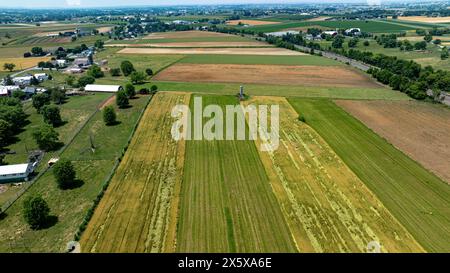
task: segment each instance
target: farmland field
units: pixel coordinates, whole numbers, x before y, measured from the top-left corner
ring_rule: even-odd
[[[402,100],[409,100],[408,96],[400,92],[394,92],[390,89],[386,88],[372,88],[340,87],[326,87],[277,85],[245,84],[245,92],[251,96],[256,95],[284,96],[291,97],[330,98],[353,99],[379,99]],[[231,95],[235,95],[242,84],[236,83],[209,83],[187,82],[174,82],[154,81],[158,86],[159,90],[168,91],[179,91],[194,92],[206,94]],[[149,88],[153,83],[138,86],[139,88],[144,87]]]
[[[191,64],[180,63],[169,67],[155,76],[154,79],[160,81],[208,82],[227,82],[242,83],[265,84],[288,85],[327,87],[348,87],[371,88],[379,88],[380,86],[367,76],[357,71],[340,66],[286,66],[264,65],[247,65],[225,64],[198,64],[193,67]]]
[[[287,56],[298,56],[306,54],[296,51],[291,51],[286,49],[280,48],[269,47],[267,48],[124,48],[117,53],[122,54],[179,54],[217,54],[222,55],[226,54],[233,55],[264,55]]]
[[[450,155],[450,111],[446,108],[430,104],[411,101],[405,102],[373,101],[336,101],[338,105],[357,118],[378,134],[386,139],[401,150],[443,179],[450,183],[450,166],[448,162]]]
[[[405,229],[388,211],[376,197],[364,184],[342,161],[316,132],[307,125],[299,121],[297,113],[284,98],[270,97],[253,97],[247,104],[280,105],[280,147],[274,152],[259,152],[261,158],[272,185],[294,237],[301,252],[366,252],[368,243],[375,240],[381,244],[383,252],[419,252],[424,251]]]
[[[147,104],[149,97],[144,96],[130,101],[132,107],[126,109],[116,110],[120,124],[113,126],[105,126],[103,121],[101,112],[97,112],[94,116],[75,137],[73,141],[60,156],[67,159],[72,160],[77,172],[77,177],[80,181],[79,187],[69,190],[61,191],[56,185],[51,170],[47,172],[23,195],[6,211],[6,218],[0,221],[0,252],[64,252],[69,241],[73,240],[74,236],[92,203],[102,189],[104,182],[109,176],[118,157],[121,153],[136,123],[141,111]],[[48,202],[53,218],[58,221],[48,228],[36,231],[31,230],[25,222],[22,213],[23,202],[26,197],[40,194]],[[88,96],[79,98],[85,99],[83,104],[80,99],[78,108],[89,107],[97,108],[97,104],[87,101],[97,97]],[[96,147],[95,152],[91,152],[90,138]],[[99,94],[95,96],[103,95],[105,99],[111,94]],[[73,112],[73,116],[77,116],[77,112]],[[42,165],[46,164],[45,159]]]
[[[289,29],[308,26],[317,25],[331,29],[342,28],[360,28],[362,31],[376,33],[384,33],[401,32],[411,30],[415,30],[415,28],[411,26],[401,25],[392,24],[388,22],[378,21],[368,20],[370,21],[361,21],[350,20],[346,21],[311,21],[293,22],[289,22],[278,24],[272,25],[252,26],[248,28],[255,31],[264,32],[274,32]]]
[[[39,62],[44,61],[48,61],[51,59],[48,57],[35,57],[31,58],[0,58],[0,71],[5,71],[5,70],[3,66],[5,63],[12,63],[16,65],[15,69],[13,70],[18,71],[36,66]]]
[[[397,18],[400,20],[417,22],[432,23],[450,23],[450,16],[444,17],[435,17],[417,16],[401,16]]]
[[[280,23],[276,21],[256,20],[248,20],[245,19],[241,20],[230,20],[225,23],[228,25],[237,25],[241,24],[254,26],[261,25],[267,25],[276,24]]]
[[[183,179],[177,239],[177,252],[293,252],[297,251],[288,228],[273,192],[253,141],[220,141],[192,140],[186,142],[186,154]],[[203,96],[203,106],[213,104],[221,106],[239,104],[235,96]]]
[[[150,43],[144,44],[146,43],[120,44],[108,44],[107,47],[115,46],[116,47],[145,47],[168,48],[196,48],[225,47],[271,47],[273,46],[262,42],[254,41],[246,41],[242,42],[237,40],[236,42],[232,41],[214,42],[208,41],[206,42],[166,42]]]
[[[297,111],[305,116],[308,125],[315,129],[334,151],[367,186],[393,215],[427,251],[438,252],[449,252],[450,228],[450,189],[447,184],[405,155],[329,100],[298,99],[290,97],[289,101]]]
[[[132,141],[105,194],[95,212],[81,240],[82,250],[86,252],[156,252],[173,251],[176,245],[175,238],[179,191],[183,171],[184,149],[184,142],[175,142],[171,137],[170,132],[172,124],[171,108],[177,104],[187,104],[189,100],[189,94],[169,93],[159,93],[153,99],[145,113]]]
[[[202,64],[234,64],[257,65],[255,64],[264,65],[264,64],[271,65],[306,65],[329,66],[336,66],[343,65],[342,63],[326,58],[311,55],[295,56],[270,56],[262,55],[264,56],[246,55],[187,55],[179,61],[179,63]]]

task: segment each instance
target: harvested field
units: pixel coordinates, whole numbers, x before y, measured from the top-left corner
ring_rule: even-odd
[[[307,21],[313,22],[318,21],[325,21],[332,18],[333,17],[325,16],[321,16],[317,17],[306,20]]]
[[[337,101],[336,103],[361,121],[377,133],[418,162],[428,169],[432,171],[450,184],[450,111],[441,107],[427,103],[422,103],[414,101],[395,102],[389,101]]]
[[[227,25],[239,25],[239,23],[246,25],[256,26],[261,25],[265,25],[278,24],[281,22],[271,21],[270,21],[252,20],[231,20],[226,22]]]
[[[75,31],[75,27],[74,29],[70,29],[62,30],[47,32],[40,32],[33,35],[33,36],[38,37],[46,37],[50,35],[59,35],[60,32],[73,31]]]
[[[183,170],[184,150],[184,141],[176,142],[172,139],[170,131],[173,121],[170,110],[177,104],[188,104],[190,95],[186,93],[158,93],[152,100],[143,117],[128,149],[94,215],[81,239],[82,251],[90,252],[174,252],[176,244],[175,240],[179,193]]]
[[[249,42],[180,42],[166,43],[134,44],[111,44],[105,45],[111,47],[154,47],[159,48],[163,47],[174,48],[198,48],[221,47],[273,47],[273,46],[263,42],[255,41],[251,41]]]
[[[168,68],[157,74],[154,79],[162,81],[206,82],[226,82],[249,83],[286,85],[320,86],[347,87],[380,87],[379,85],[366,76],[355,71],[343,67],[327,66],[294,66],[260,65],[210,64],[200,64],[193,66],[189,64],[185,64],[179,63]]]
[[[399,19],[397,20],[411,21],[427,23],[445,23],[450,22],[450,16],[444,17],[436,17],[418,16],[402,16],[397,18]]]
[[[98,33],[105,33],[109,32],[114,28],[112,27],[101,27],[96,29],[100,32]]]
[[[142,39],[174,39],[191,38],[195,38],[214,37],[220,37],[235,36],[233,35],[220,33],[216,32],[202,31],[179,31],[177,32],[171,32],[153,33],[146,36]]]
[[[271,47],[273,48],[124,48],[117,53],[126,54],[176,54],[180,55],[187,54],[215,54],[238,55],[263,55],[286,56],[293,56],[306,55],[303,53],[280,48]]]
[[[43,61],[47,61],[51,59],[48,57],[34,57],[32,58],[0,58],[0,71],[5,71],[3,65],[6,63],[14,63],[16,66],[14,70],[18,71],[36,66],[39,62]]]
[[[201,140],[186,141],[186,155],[180,207],[177,241],[177,252],[293,252],[297,250],[276,198],[273,193],[267,176],[253,141]],[[223,108],[227,105],[236,105],[240,102],[233,96],[203,96],[203,107],[211,104],[218,105]]]
[[[335,153],[323,139],[310,127],[297,119],[298,115],[285,98],[273,97],[253,97],[247,104],[279,105],[280,109],[280,146],[275,152],[258,152],[261,158],[272,185],[273,190],[278,199],[297,245],[301,252],[367,252],[367,245],[375,240],[381,244],[383,252],[424,252],[422,248],[405,229],[388,211],[378,199]],[[261,141],[257,141],[257,146],[261,145]]]
[[[435,252],[450,252],[450,186],[390,144],[330,100],[319,99],[289,98],[289,102],[297,111],[305,116],[307,124],[314,128],[336,153],[379,199],[390,212],[410,233],[426,251]]]

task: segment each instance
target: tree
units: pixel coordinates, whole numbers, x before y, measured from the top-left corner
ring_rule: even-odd
[[[33,47],[31,51],[32,54],[36,56],[42,56],[44,53],[43,49],[40,47]]]
[[[441,53],[441,60],[444,60],[449,58],[449,51],[447,50],[443,50]]]
[[[151,88],[151,93],[154,94],[157,92],[158,88],[156,85],[152,85]]]
[[[80,77],[78,81],[78,85],[81,87],[84,87],[89,84],[93,84],[95,82],[95,78],[91,76],[86,75],[81,77]]]
[[[73,165],[70,161],[66,160],[59,160],[53,167],[53,174],[57,183],[58,187],[61,189],[68,189],[74,186],[74,185],[76,181],[76,173],[75,169]]]
[[[115,119],[117,118],[115,110],[113,106],[108,106],[104,108],[103,113],[103,119],[106,125],[108,126],[116,124],[117,120]]]
[[[133,65],[130,61],[123,61],[121,64],[121,70],[123,75],[125,76],[129,76],[132,72],[136,71]]]
[[[26,97],[26,95],[24,91],[20,90],[15,90],[14,92],[13,90],[12,96],[13,98],[17,98],[21,100],[24,100]]]
[[[70,74],[67,78],[66,76],[65,83],[68,85],[72,87],[74,87],[76,83],[76,80],[75,76],[71,75]]]
[[[121,71],[120,68],[113,68],[109,70],[111,71],[110,72],[111,76],[116,77],[120,76],[121,75]]]
[[[94,45],[96,48],[100,49],[104,48],[104,42],[101,40],[97,40]]]
[[[127,95],[125,91],[120,91],[116,93],[116,103],[119,107],[120,108],[126,108],[129,104],[128,96]]]
[[[342,48],[343,42],[344,44],[345,38],[341,35],[336,35],[332,43],[332,47],[335,48]]]
[[[353,38],[349,40],[348,43],[348,47],[351,48],[355,48],[357,45],[359,40],[357,38]]]
[[[130,80],[131,80],[133,84],[139,84],[145,81],[146,77],[146,76],[143,72],[139,72],[135,71],[130,74]]]
[[[428,43],[432,41],[433,37],[432,35],[428,34],[424,36],[424,40]]]
[[[153,76],[153,70],[151,68],[147,68],[146,70],[146,74],[149,76]]]
[[[32,104],[33,106],[37,111],[39,114],[42,108],[42,107],[50,103],[50,98],[48,94],[44,93],[39,93],[41,94],[37,94],[32,97]]]
[[[10,86],[15,84],[14,83],[10,75],[7,75],[4,79],[4,83],[6,86]]]
[[[14,63],[4,63],[3,68],[5,69],[3,70],[7,70],[11,72],[12,72],[16,66]]]
[[[0,149],[8,145],[8,137],[11,133],[10,128],[11,130],[11,124],[7,121],[3,119],[0,119]]]
[[[45,124],[47,125],[43,125],[37,129],[33,132],[33,137],[35,140],[40,149],[44,150],[45,151],[51,151],[56,149],[59,145],[59,135],[54,129],[52,126]]]
[[[417,50],[425,50],[427,46],[427,42],[425,41],[421,41],[423,42],[418,42],[414,44],[414,48]]]
[[[30,196],[24,201],[23,206],[23,213],[25,220],[29,225],[31,229],[36,230],[43,228],[47,222],[49,218],[50,209],[46,201],[42,197],[38,196]]]
[[[93,65],[88,69],[87,74],[88,75],[94,78],[99,78],[104,77],[104,73],[98,65]]]
[[[370,45],[370,42],[367,40],[366,39],[363,43],[363,45],[367,47],[368,46]]]
[[[65,101],[66,97],[65,91],[59,88],[53,88],[49,90],[51,99],[55,104],[61,104]]]
[[[62,124],[62,118],[61,120],[60,110],[57,106],[51,105],[47,105],[42,108],[42,115],[45,123],[52,125],[54,127],[58,126],[58,125]]]
[[[442,42],[442,40],[441,39],[437,39],[432,42],[436,45],[440,45]]]
[[[135,88],[132,84],[128,83],[127,85],[126,83],[125,90],[126,94],[128,98],[132,98],[136,95]]]

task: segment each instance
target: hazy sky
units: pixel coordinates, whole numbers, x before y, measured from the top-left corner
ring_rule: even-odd
[[[102,6],[100,7],[112,6],[145,5],[181,5],[185,4],[189,5],[194,4],[229,4],[252,3],[297,3],[306,2],[311,3],[315,2],[319,3],[328,2],[335,2],[333,3],[343,2],[347,3],[354,2],[365,2],[365,0],[291,0],[20,0],[16,1],[0,0],[0,7],[19,7],[23,8],[27,7],[31,8],[48,7],[53,7],[57,8],[64,7],[95,7]]]

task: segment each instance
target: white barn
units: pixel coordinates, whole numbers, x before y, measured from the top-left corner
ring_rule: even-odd
[[[115,93],[121,90],[123,90],[122,86],[118,85],[107,85],[89,84],[91,85],[86,85],[85,90],[85,91],[92,92],[104,92]]]
[[[3,183],[15,182],[26,181],[28,180],[28,176],[33,172],[35,163],[27,163],[29,164],[24,164],[10,165],[0,166],[0,184]]]

